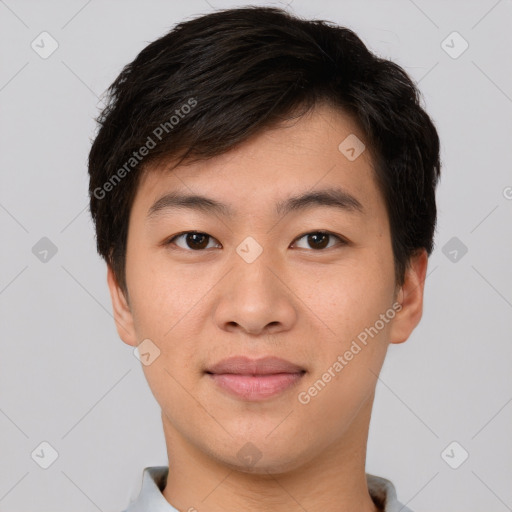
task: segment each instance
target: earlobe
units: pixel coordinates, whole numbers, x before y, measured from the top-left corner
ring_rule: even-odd
[[[390,343],[398,344],[406,341],[421,319],[423,310],[423,303],[424,285],[428,262],[428,256],[425,249],[421,249],[416,254],[411,257],[409,266],[405,274],[404,283],[400,289],[397,298],[397,302],[401,304],[401,308],[394,319],[390,331]]]
[[[107,264],[107,281],[110,292],[113,310],[113,314],[119,336],[127,345],[135,346],[138,344],[135,332],[132,312],[123,292],[118,284],[112,268]]]

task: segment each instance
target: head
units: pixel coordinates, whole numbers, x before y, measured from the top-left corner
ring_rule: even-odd
[[[371,407],[375,384],[389,344],[404,342],[422,317],[423,283],[436,225],[435,190],[440,170],[438,136],[412,81],[398,65],[374,55],[351,30],[322,21],[302,20],[276,8],[249,7],[215,12],[180,24],[142,50],[112,84],[89,157],[90,207],[96,228],[98,253],[105,259],[117,327],[122,340],[134,346],[147,339],[161,352],[144,370],[168,428],[202,452],[237,466],[237,449],[250,440],[263,454],[261,467],[285,469],[314,458],[351,429],[360,412]],[[225,394],[210,382],[208,368],[230,355],[275,356],[291,361],[304,370],[299,383],[264,401],[245,401]],[[297,412],[269,436],[292,406]],[[293,438],[304,434],[309,442],[299,446]]]

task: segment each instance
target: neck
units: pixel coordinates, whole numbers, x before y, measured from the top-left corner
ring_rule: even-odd
[[[270,512],[288,512],[292,510],[314,512],[335,512],[354,510],[361,512],[379,512],[378,508],[369,495],[365,472],[366,447],[373,397],[363,406],[347,431],[321,453],[286,472],[274,471],[269,466],[260,473],[249,473],[227,465],[200,450],[183,438],[166,417],[162,415],[169,462],[169,473],[163,495],[167,501],[180,511],[215,512],[247,511]]]

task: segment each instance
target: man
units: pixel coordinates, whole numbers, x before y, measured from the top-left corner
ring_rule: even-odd
[[[98,252],[105,258],[115,320],[121,340],[137,349],[149,385],[161,409],[169,466],[146,468],[141,493],[127,511],[293,511],[405,511],[390,480],[365,473],[366,445],[377,378],[390,343],[404,343],[421,319],[425,276],[436,224],[435,190],[440,171],[438,134],[421,106],[417,89],[400,66],[372,54],[352,31],[325,22],[303,20],[276,8],[249,7],[214,12],[182,23],[143,50],[111,85],[108,106],[99,117],[100,127],[89,156],[91,212],[96,226]]]

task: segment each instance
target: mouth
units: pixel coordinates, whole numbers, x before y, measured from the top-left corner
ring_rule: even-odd
[[[223,360],[207,369],[205,373],[220,390],[240,399],[248,401],[259,401],[271,398],[297,385],[307,371],[303,368],[283,359],[272,357],[267,357],[259,359],[251,359],[240,355]]]

